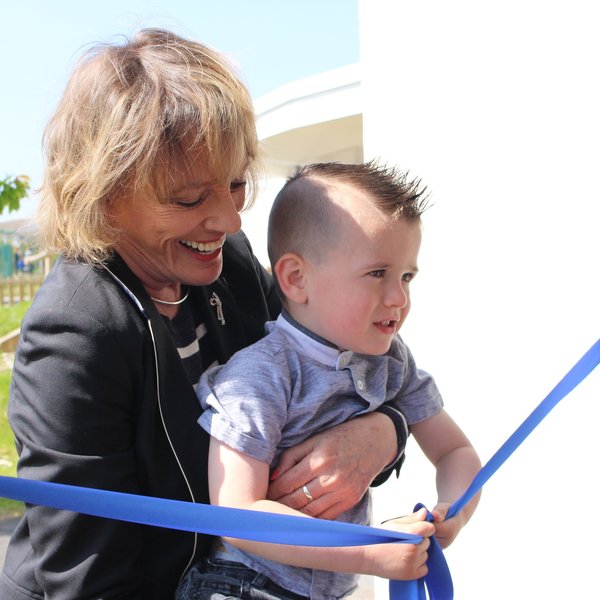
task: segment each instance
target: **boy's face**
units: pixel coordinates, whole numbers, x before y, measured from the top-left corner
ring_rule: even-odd
[[[308,301],[305,307],[303,324],[341,349],[367,354],[377,355],[385,353],[410,311],[410,283],[418,271],[417,262],[421,239],[420,221],[395,220],[364,199],[362,192],[344,187],[331,190],[330,195],[335,198],[339,209],[339,217],[336,221],[337,238],[330,242],[318,262],[307,261],[306,281]]]

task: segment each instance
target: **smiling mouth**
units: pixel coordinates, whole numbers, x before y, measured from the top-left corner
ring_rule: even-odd
[[[192,250],[200,254],[207,255],[214,253],[222,247],[226,239],[225,236],[219,240],[208,242],[202,242],[183,240],[181,240],[178,242],[188,249]]]
[[[391,327],[395,325],[397,321],[395,320],[387,320],[385,321],[381,321],[380,324],[385,327]]]

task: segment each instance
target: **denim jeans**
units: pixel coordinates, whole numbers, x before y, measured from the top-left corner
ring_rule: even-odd
[[[307,598],[284,589],[265,576],[239,563],[216,558],[208,558],[201,561],[195,565],[187,572],[176,591],[175,600],[222,600],[231,599],[254,600],[307,600]]]

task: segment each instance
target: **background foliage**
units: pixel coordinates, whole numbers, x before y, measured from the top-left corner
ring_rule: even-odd
[[[32,302],[22,302],[12,305],[0,305],[0,338],[10,332],[15,330],[20,327],[21,322],[26,312],[30,306]]]
[[[13,436],[7,417],[7,408],[10,382],[12,371],[4,355],[0,355],[0,475],[7,476],[15,476],[17,459]],[[22,302],[11,306],[0,306],[0,337],[18,328],[26,311],[30,307],[30,302]],[[0,497],[0,518],[14,517],[22,512],[22,503],[6,499]]]
[[[0,179],[0,215],[6,208],[10,212],[18,210],[20,206],[20,200],[27,196],[30,181],[28,176],[24,175],[14,177],[7,177],[3,179]]]

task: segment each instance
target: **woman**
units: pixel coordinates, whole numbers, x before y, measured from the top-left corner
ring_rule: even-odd
[[[200,408],[192,388],[207,365],[225,361],[236,351],[263,336],[264,322],[275,317],[280,308],[271,278],[256,261],[240,228],[240,214],[256,172],[257,142],[250,95],[220,55],[205,47],[162,30],[144,30],[122,45],[99,46],[87,53],[76,67],[45,136],[47,162],[39,213],[41,240],[48,249],[61,255],[24,319],[11,388],[9,415],[20,456],[18,470],[21,477],[204,503],[208,502],[206,464],[208,437],[197,424]],[[210,538],[185,532],[136,525],[37,506],[28,507],[10,542],[0,587],[2,600],[33,598],[170,598],[187,566],[206,553]],[[270,495],[316,516],[334,516],[358,500],[375,475],[401,451],[388,410],[311,439],[283,458]],[[307,506],[306,484],[313,499]]]

